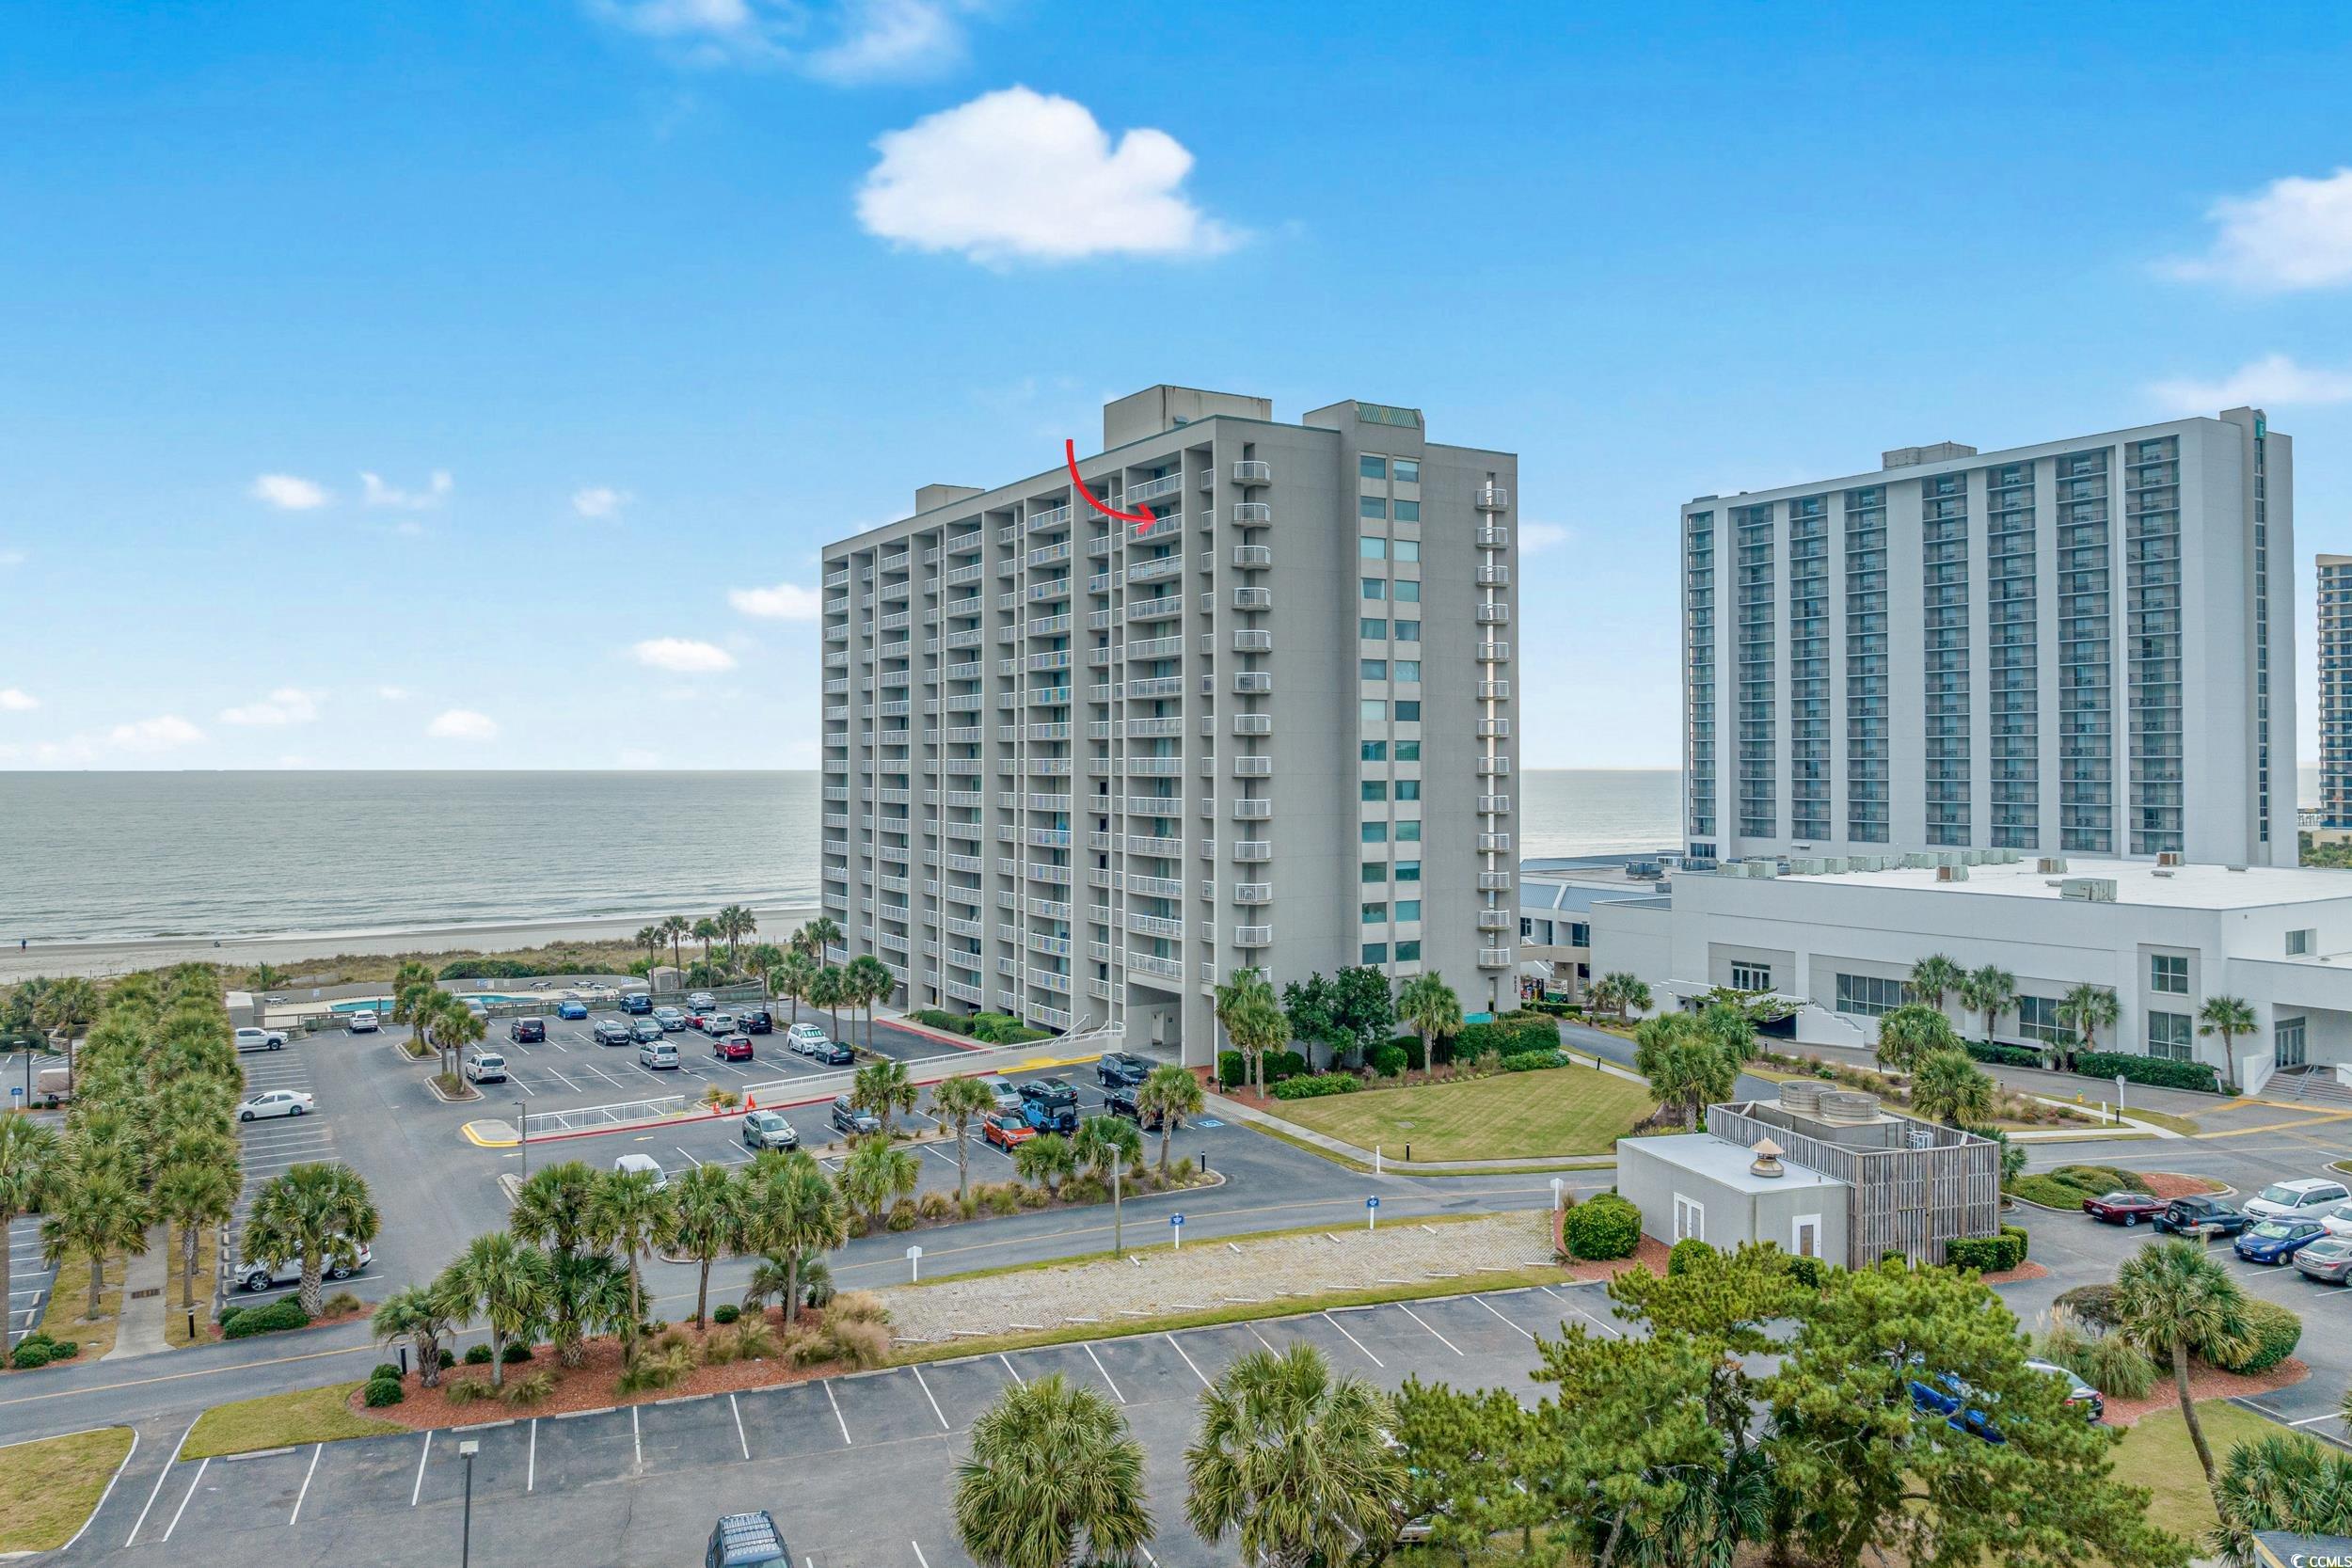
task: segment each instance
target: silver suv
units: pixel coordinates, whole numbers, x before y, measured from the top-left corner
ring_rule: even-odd
[[[753,1149],[777,1148],[790,1150],[798,1148],[798,1133],[786,1117],[777,1112],[761,1110],[749,1113],[741,1122],[740,1134],[742,1142]]]

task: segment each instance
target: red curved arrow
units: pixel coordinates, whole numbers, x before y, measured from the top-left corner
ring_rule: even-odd
[[[1086,501],[1097,511],[1110,517],[1148,524],[1156,519],[1148,509],[1133,512],[1121,511],[1106,504],[1095,497],[1079,475],[1074,457],[1074,439],[1065,439],[1066,462],[1073,485]]]

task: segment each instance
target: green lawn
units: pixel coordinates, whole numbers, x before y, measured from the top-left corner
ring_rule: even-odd
[[[1413,1160],[1469,1160],[1578,1155],[1611,1151],[1616,1139],[1656,1109],[1645,1086],[1594,1070],[1564,1068],[1435,1085],[1371,1090],[1313,1100],[1272,1103],[1271,1114],[1369,1150],[1377,1145],[1388,1157],[1403,1159],[1409,1142]]]
[[[2115,1454],[2118,1478],[2153,1488],[2148,1517],[2152,1523],[2189,1541],[2197,1555],[2204,1555],[2203,1536],[2217,1526],[2217,1518],[2183,1418],[2177,1408],[2146,1416],[2129,1429]],[[2218,1465],[2235,1445],[2283,1430],[2256,1414],[2219,1399],[2198,1403],[2201,1424]]]
[[[251,1399],[207,1409],[188,1434],[181,1454],[187,1459],[214,1457],[297,1444],[391,1433],[408,1430],[400,1425],[352,1412],[345,1402],[358,1383],[346,1383]]]
[[[64,1545],[91,1515],[114,1473],[132,1448],[133,1434],[129,1427],[115,1427],[0,1448],[0,1554],[48,1551]]]

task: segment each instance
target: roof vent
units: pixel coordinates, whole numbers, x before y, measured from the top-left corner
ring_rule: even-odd
[[[1822,1121],[1835,1125],[1857,1125],[1871,1122],[1881,1114],[1878,1096],[1851,1090],[1826,1090],[1821,1096],[1819,1117]]]
[[[1787,1110],[1810,1117],[1819,1116],[1825,1086],[1818,1080],[1797,1079],[1784,1082],[1778,1089],[1778,1102]]]
[[[1750,1167],[1751,1174],[1760,1178],[1779,1178],[1785,1175],[1785,1168],[1779,1158],[1785,1151],[1768,1136],[1759,1140],[1752,1148],[1756,1157]]]

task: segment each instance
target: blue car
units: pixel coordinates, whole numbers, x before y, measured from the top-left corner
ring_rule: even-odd
[[[559,1018],[566,1020],[585,1020],[589,1015],[585,1004],[580,1001],[568,999],[559,1002],[556,1011]]]
[[[2249,1227],[2234,1242],[2234,1252],[2241,1259],[2276,1266],[2287,1264],[2305,1246],[2326,1234],[2325,1228],[2317,1220],[2265,1220]]]
[[[1945,1416],[1947,1425],[1994,1444],[2006,1441],[1987,1414],[1973,1403],[1975,1393],[1965,1383],[1951,1374],[1939,1372],[1915,1376],[1907,1381],[1914,1408],[1923,1413]]]
[[[649,993],[631,991],[623,993],[620,999],[621,1011],[630,1015],[649,1015],[653,1007]]]

